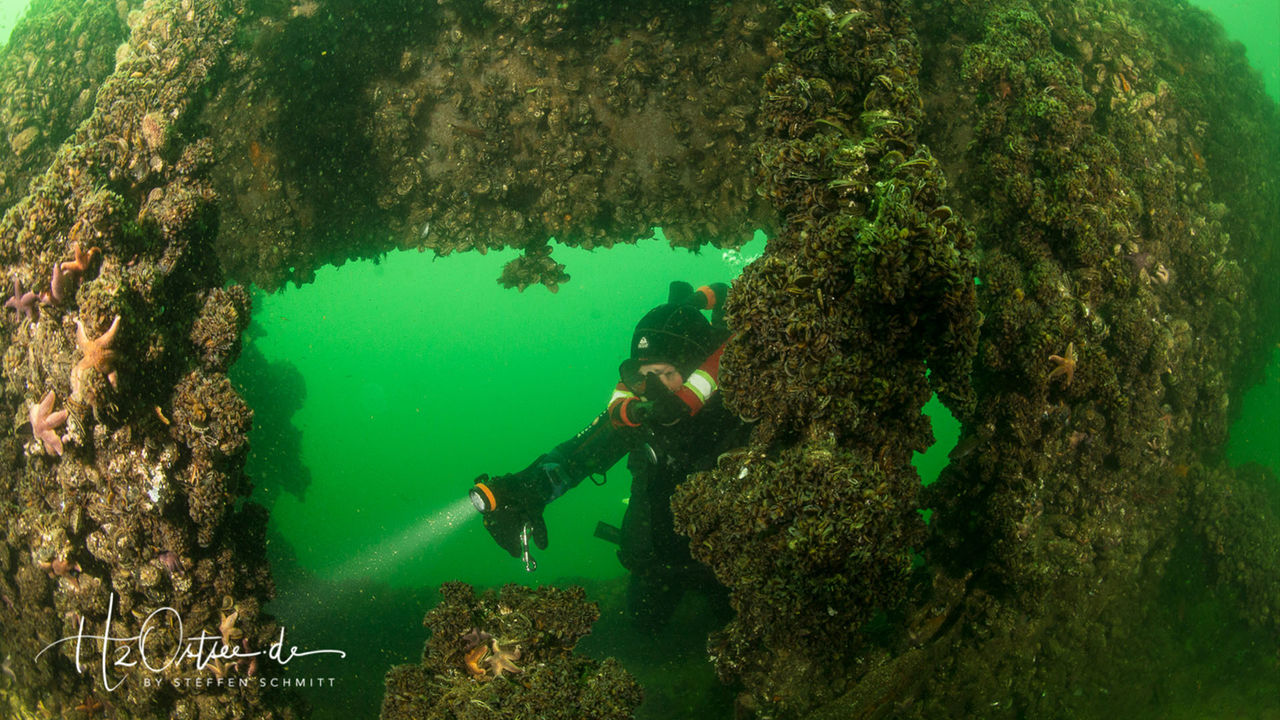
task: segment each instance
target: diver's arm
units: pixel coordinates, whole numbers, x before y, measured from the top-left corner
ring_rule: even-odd
[[[549,480],[547,503],[577,485],[585,478],[596,475],[603,475],[624,455],[639,444],[639,437],[635,433],[614,429],[607,410],[599,415],[585,428],[570,439],[558,445],[534,462],[543,468]]]
[[[612,428],[606,412],[595,418],[589,426],[569,440],[542,455],[522,471],[494,478],[484,475],[476,479],[471,495],[472,501],[484,514],[485,527],[498,544],[515,557],[520,557],[522,550],[520,539],[522,528],[529,528],[535,544],[544,550],[547,545],[547,530],[542,516],[545,505],[575,486],[588,476],[604,473],[629,451],[634,442],[627,431],[618,431]]]

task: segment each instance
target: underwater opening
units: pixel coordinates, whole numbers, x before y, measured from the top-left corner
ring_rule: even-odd
[[[346,689],[315,690],[316,717],[326,717],[320,703],[339,706],[335,716],[374,715],[384,674],[394,663],[417,660],[425,635],[420,623],[441,582],[456,580],[476,585],[605,583],[625,577],[614,545],[594,537],[597,521],[620,525],[631,485],[623,462],[614,467],[601,487],[587,481],[546,507],[550,546],[537,554],[538,570],[532,574],[493,542],[466,496],[476,475],[518,472],[540,455],[585,427],[608,403],[637,320],[652,307],[665,302],[670,281],[730,282],[765,248],[763,233],[738,251],[707,248],[699,254],[671,249],[658,232],[656,239],[596,252],[556,246],[555,255],[573,277],[554,294],[539,285],[517,294],[494,281],[518,251],[458,254],[443,258],[411,251],[321,269],[314,283],[269,294],[255,291],[253,315],[244,350],[229,375],[256,413],[246,472],[255,485],[253,499],[271,509],[268,552],[278,590],[270,607],[297,641],[348,652],[341,674]]]
[[[540,454],[584,427],[607,403],[636,320],[665,299],[668,281],[685,278],[696,284],[731,281],[764,246],[762,235],[740,251],[690,253],[655,242],[615,247],[605,254],[559,247],[555,254],[575,276],[554,295],[539,285],[521,293],[503,289],[493,279],[516,251],[435,257],[415,252],[394,252],[378,260],[322,269],[312,285],[257,295],[248,343],[231,375],[257,413],[247,470],[255,485],[254,499],[271,508],[273,529],[288,542],[298,564],[329,582],[371,579],[411,588],[453,578],[485,586],[524,578],[523,568],[491,542],[470,505],[459,511],[475,476],[519,471]],[[619,522],[630,480],[620,464],[600,488],[586,483],[547,508],[552,543],[540,559],[547,575],[596,577],[622,574],[610,546],[592,537],[596,521]],[[439,513],[435,528],[420,528],[423,520]],[[290,465],[284,452],[296,452],[302,466]],[[279,408],[294,408],[288,419],[277,415]]]
[[[616,558],[616,546],[594,537],[597,521],[620,526],[631,486],[624,462],[614,467],[602,487],[585,482],[545,509],[551,545],[537,554],[538,572],[530,573],[491,540],[466,496],[476,475],[514,472],[587,425],[607,404],[637,319],[664,300],[672,279],[695,283],[730,282],[765,249],[763,232],[740,250],[691,252],[669,248],[658,229],[656,240],[594,252],[558,246],[554,253],[574,277],[554,294],[539,285],[517,294],[494,281],[517,250],[443,257],[407,251],[320,270],[313,283],[268,294],[257,290],[245,347],[230,376],[256,413],[246,472],[255,485],[253,499],[271,509],[268,551],[278,591],[270,608],[298,641],[346,651],[345,689],[313,690],[317,716],[372,712],[381,694],[383,673],[393,664],[417,659],[425,636],[420,622],[441,583],[456,580],[483,587],[506,584],[582,584],[615,597],[590,599],[617,605],[626,572]],[[937,478],[960,434],[959,423],[935,396],[925,408],[933,423],[935,444],[914,461],[925,485]],[[699,637],[688,658],[712,680]],[[673,681],[668,667],[661,682],[675,686],[697,684],[689,678]],[[600,623],[618,634],[617,618],[603,617]]]

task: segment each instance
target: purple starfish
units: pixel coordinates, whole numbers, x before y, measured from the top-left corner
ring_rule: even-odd
[[[61,302],[70,292],[74,290],[74,284],[79,275],[73,270],[68,270],[64,269],[58,265],[54,265],[52,272],[50,291],[50,299],[46,302]]]
[[[50,390],[44,397],[39,404],[32,404],[29,411],[29,417],[34,435],[41,443],[46,452],[61,456],[63,452],[63,439],[55,430],[66,421],[68,413],[65,409],[57,412],[51,412],[56,399],[54,391]]]
[[[14,277],[13,284],[14,289],[13,294],[5,303],[5,307],[11,308],[17,313],[21,313],[26,315],[28,319],[34,321],[37,315],[38,309],[37,303],[38,297],[35,293],[30,291],[22,293],[19,280]]]

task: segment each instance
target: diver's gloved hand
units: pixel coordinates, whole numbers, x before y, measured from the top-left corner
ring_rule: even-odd
[[[640,407],[628,408],[640,424],[670,425],[691,415],[689,406],[666,387],[656,373],[651,373],[646,377],[644,401]]]
[[[549,541],[543,513],[546,502],[548,483],[546,471],[539,462],[520,472],[484,480],[484,484],[491,490],[496,502],[495,509],[483,515],[484,525],[497,544],[514,557],[522,557],[521,532],[526,524],[530,526],[530,537],[539,549],[545,549]]]

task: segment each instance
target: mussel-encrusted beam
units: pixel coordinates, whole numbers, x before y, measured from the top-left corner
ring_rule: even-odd
[[[760,77],[769,64],[776,11],[770,2],[608,3],[513,0],[369,3],[333,1],[310,13],[305,2],[290,16],[261,18],[233,52],[238,74],[211,102],[205,113],[218,138],[216,186],[229,201],[221,207],[219,255],[231,275],[271,289],[286,281],[307,282],[318,267],[405,247],[443,254],[516,247],[524,252],[499,278],[508,288],[542,284],[553,290],[569,278],[547,241],[590,249],[649,237],[657,224],[677,247],[736,246],[776,224],[770,208],[753,190],[749,148],[758,131]]]

